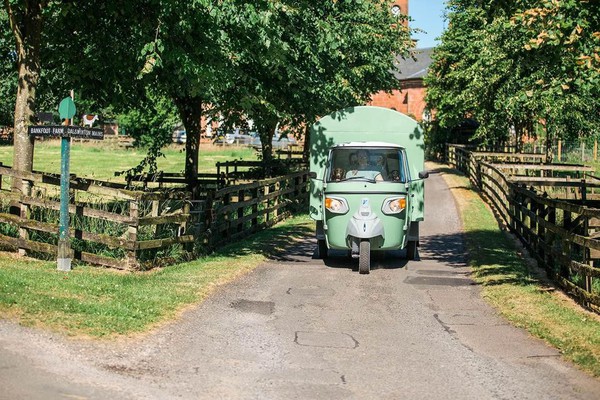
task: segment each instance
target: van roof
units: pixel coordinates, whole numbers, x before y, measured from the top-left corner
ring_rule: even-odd
[[[380,148],[384,147],[391,148],[403,148],[405,147],[396,144],[385,142],[370,141],[366,142],[358,142],[354,141],[356,142],[351,142],[343,143],[332,146],[332,148],[348,147],[371,148]]]

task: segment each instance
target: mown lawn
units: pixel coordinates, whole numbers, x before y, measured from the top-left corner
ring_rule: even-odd
[[[70,173],[80,177],[117,182],[123,180],[123,176],[116,177],[115,172],[126,170],[135,166],[146,156],[145,149],[127,149],[99,141],[96,143],[84,142],[73,142],[71,146],[70,159]],[[206,173],[216,172],[215,163],[237,159],[250,161],[258,158],[255,150],[249,147],[233,146],[228,147],[216,146],[203,143],[200,148],[199,161],[199,173]],[[59,140],[37,141],[34,150],[34,170],[59,174],[61,166],[61,149]],[[164,156],[157,159],[158,169],[167,172],[183,172],[185,163],[185,156],[184,147],[173,145],[163,150]],[[7,166],[13,166],[13,146],[0,146],[0,163]]]

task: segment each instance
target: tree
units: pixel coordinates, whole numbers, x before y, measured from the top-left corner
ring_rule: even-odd
[[[442,44],[435,52],[428,82],[428,104],[435,109],[442,126],[450,127],[467,117],[476,119],[481,124],[476,135],[485,141],[496,143],[506,140],[509,130],[515,128],[517,144],[524,134],[535,134],[534,125],[542,124],[549,142],[560,135],[585,135],[598,121],[598,87],[599,9],[589,1],[552,1],[546,0],[503,2],[464,0],[449,1],[449,27],[442,37]]]
[[[238,61],[239,68],[235,82],[221,105],[221,109],[237,111],[236,117],[246,116],[252,119],[258,128],[263,146],[262,156],[266,163],[271,159],[271,142],[277,124],[284,127],[302,129],[315,121],[318,117],[349,106],[367,103],[372,94],[381,90],[390,90],[398,88],[399,83],[393,74],[395,57],[408,55],[408,49],[412,46],[409,29],[401,23],[406,17],[402,16],[395,17],[390,13],[387,1],[354,1],[338,2],[280,1],[271,3],[268,10],[270,23],[262,28],[261,35],[268,37],[269,41],[257,41],[236,33],[235,46],[241,56]]]
[[[188,2],[158,1],[161,12],[156,24],[156,38],[146,46],[147,76],[156,76],[156,82],[174,99],[188,133],[186,175],[193,181],[196,168],[200,131],[199,123],[202,110],[209,104],[230,126],[247,118],[252,119],[259,131],[263,145],[263,158],[267,163],[271,156],[271,139],[278,123],[287,126],[295,126],[336,109],[365,101],[375,91],[395,88],[397,83],[392,74],[394,56],[405,53],[410,44],[408,31],[389,12],[386,1],[357,1],[317,3],[309,1],[267,1],[251,2],[230,0],[213,3],[209,1],[196,1],[191,8]]]
[[[525,41],[524,45],[516,55],[521,63],[526,64],[531,72],[521,95],[523,102],[533,110],[538,119],[542,122],[546,132],[547,150],[551,149],[550,145],[554,139],[563,138],[585,137],[594,132],[600,122],[599,98],[600,90],[600,10],[595,2],[570,0],[561,2],[536,0],[528,3],[528,7],[514,14],[510,26],[517,29]]]
[[[144,9],[143,1],[131,2],[117,0],[100,3],[67,1],[60,2],[4,0],[3,15],[11,28],[15,50],[8,52],[9,57],[14,54],[18,82],[14,112],[15,137],[14,142],[14,169],[22,171],[32,171],[34,142],[27,134],[27,126],[33,123],[35,111],[56,109],[58,101],[68,93],[69,89],[76,89],[78,109],[99,112],[101,106],[117,108],[136,103],[145,96],[145,89],[136,83],[135,77],[140,68],[139,57],[145,25],[136,23],[144,20],[143,13],[138,13],[139,9]],[[20,184],[16,179],[12,185],[17,189]],[[8,87],[10,82],[1,86]]]
[[[14,119],[14,149],[13,168],[18,171],[31,171],[33,163],[33,139],[28,136],[27,128],[33,121],[37,84],[39,80],[41,68],[40,59],[40,44],[42,28],[42,13],[47,4],[47,1],[32,1],[20,2],[8,0],[4,0],[4,4],[9,23],[15,39],[15,49],[18,73],[18,85],[15,104]],[[28,187],[23,187],[18,180],[14,179],[12,185],[14,190],[28,191]]]
[[[7,28],[0,31],[0,55],[5,62],[0,64],[0,126],[9,126],[14,124],[14,118],[15,100],[17,89],[17,75],[16,56],[14,42],[14,36],[8,24],[8,15],[3,7],[0,11],[0,26],[4,26]]]
[[[28,46],[20,46],[19,65],[29,68],[20,73],[20,79],[29,84],[20,86],[18,97],[25,106],[15,146],[15,160],[31,160],[28,165],[17,165],[23,171],[31,168],[33,145],[26,132],[35,108],[55,107],[56,99],[64,96],[65,89],[76,88],[78,108],[115,112],[120,108],[131,110],[144,119],[146,127],[157,124],[155,113],[167,117],[169,110],[176,109],[187,131],[185,175],[193,183],[197,174],[201,115],[210,104],[231,122],[247,117],[253,118],[264,135],[263,142],[268,147],[277,122],[290,126],[310,123],[318,116],[349,105],[364,103],[372,92],[396,88],[397,83],[392,73],[394,57],[405,53],[410,45],[408,30],[389,14],[387,2],[378,0],[315,3],[289,0],[248,2],[239,0],[111,0],[100,4],[84,2],[20,2],[5,0],[5,8],[18,44],[24,42],[20,35],[26,32]],[[167,137],[167,122],[155,134]],[[157,140],[153,150],[156,155],[161,141]],[[30,22],[36,29],[23,29]],[[164,99],[171,99],[173,107],[167,105]],[[47,71],[42,76],[41,61]],[[42,37],[46,46],[39,49]],[[44,17],[49,23],[42,29]],[[23,159],[22,151],[30,152]],[[270,149],[263,154],[270,156]]]

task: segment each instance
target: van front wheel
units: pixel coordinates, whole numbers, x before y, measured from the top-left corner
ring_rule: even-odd
[[[370,270],[370,240],[363,240],[360,242],[359,255],[359,274],[369,274]]]
[[[327,258],[328,254],[328,250],[326,242],[326,240],[318,240],[318,257],[319,259],[323,259]]]
[[[408,241],[406,248],[407,255],[407,259],[410,260],[414,260],[416,259],[417,245],[417,241]]]

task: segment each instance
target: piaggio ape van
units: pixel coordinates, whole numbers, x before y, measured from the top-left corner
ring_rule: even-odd
[[[316,222],[316,232],[319,258],[327,257],[329,249],[346,250],[355,258],[359,259],[359,272],[365,274],[370,272],[370,251],[398,250],[406,248],[407,259],[414,260],[419,242],[419,222],[424,221],[424,180],[428,175],[424,169],[424,144],[422,131],[415,120],[394,110],[378,107],[362,106],[348,108],[323,117],[312,126],[310,132],[310,176],[311,180],[309,214]]]

